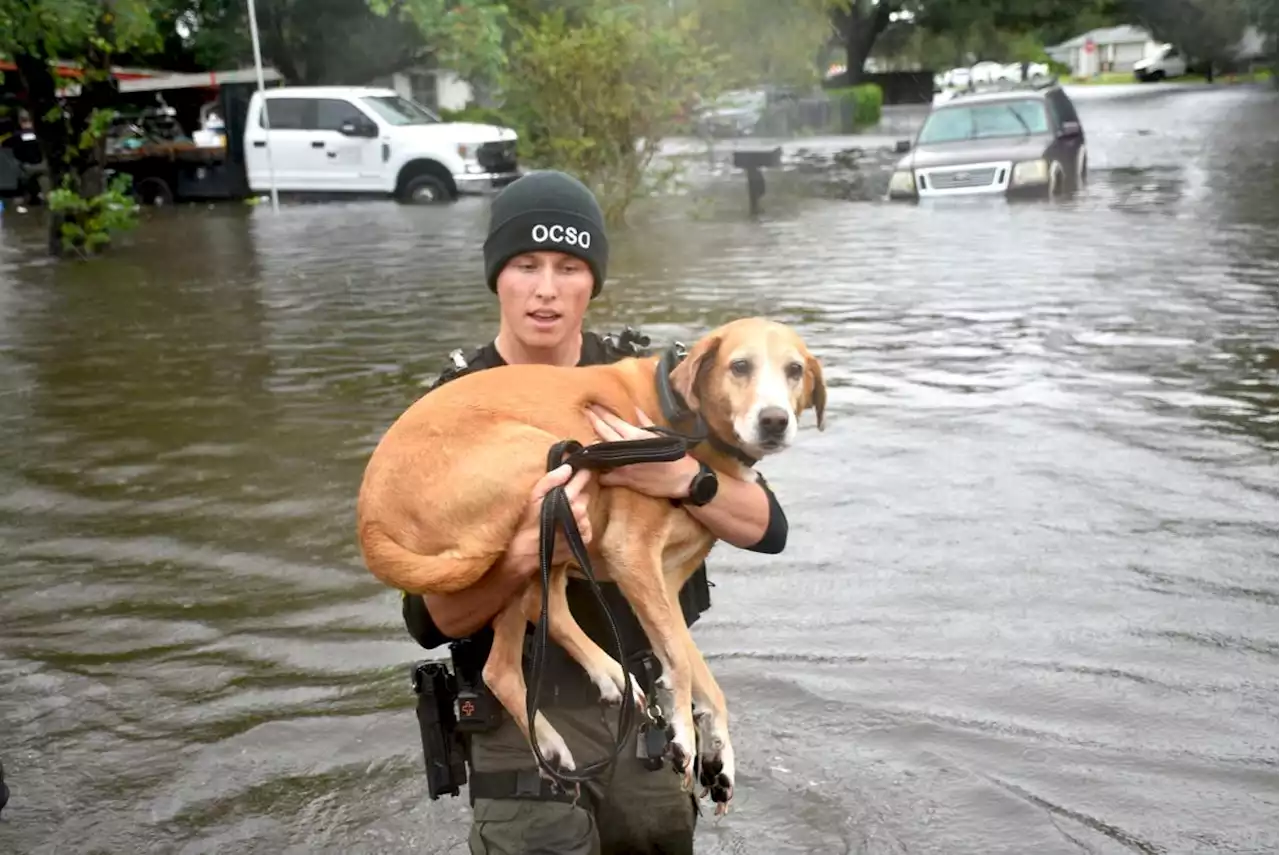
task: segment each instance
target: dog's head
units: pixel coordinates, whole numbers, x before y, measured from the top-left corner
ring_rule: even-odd
[[[821,364],[809,351],[800,336],[788,326],[758,318],[745,318],[726,324],[699,340],[670,375],[671,384],[720,436],[753,457],[762,457],[788,448],[797,433],[799,416],[805,409],[815,409],[818,429],[823,430],[826,393]]]

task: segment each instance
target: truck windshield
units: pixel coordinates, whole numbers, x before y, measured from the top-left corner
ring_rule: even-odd
[[[928,118],[921,129],[918,140],[919,145],[947,143],[969,140],[1049,133],[1048,121],[1043,101],[1028,99],[963,106],[950,106],[934,111]]]
[[[391,125],[410,125],[439,123],[441,119],[430,110],[412,101],[400,96],[368,96],[361,99]]]

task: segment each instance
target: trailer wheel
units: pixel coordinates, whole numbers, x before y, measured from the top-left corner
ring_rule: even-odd
[[[163,206],[171,205],[174,200],[174,194],[169,184],[164,179],[157,177],[148,177],[139,181],[135,188],[134,195],[142,205]]]

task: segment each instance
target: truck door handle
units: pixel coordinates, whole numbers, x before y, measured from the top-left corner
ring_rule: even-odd
[[[321,149],[319,148],[324,148],[325,144],[324,141],[311,141],[311,147]]]
[[[266,148],[266,142],[262,140],[258,140],[253,142],[253,146],[256,148]]]

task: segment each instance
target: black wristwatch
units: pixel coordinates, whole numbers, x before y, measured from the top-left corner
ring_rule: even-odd
[[[718,491],[718,479],[714,471],[704,463],[699,462],[699,470],[690,483],[689,494],[681,503],[698,507],[704,506],[714,499]]]

